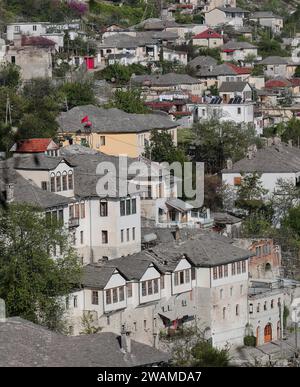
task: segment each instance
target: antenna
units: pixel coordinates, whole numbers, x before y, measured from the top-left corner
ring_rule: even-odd
[[[9,121],[10,125],[12,125],[11,108],[9,96],[7,93],[6,108],[6,114],[5,123],[7,126]]]

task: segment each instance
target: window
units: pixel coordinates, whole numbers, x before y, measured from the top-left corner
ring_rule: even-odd
[[[130,239],[130,230],[128,227],[126,231],[127,239],[127,243]]]
[[[74,296],[73,300],[73,304],[74,308],[77,308],[78,306],[78,297],[76,296]]]
[[[131,201],[132,200],[128,199],[126,201],[126,215],[130,215],[131,213]]]
[[[108,205],[107,201],[100,201],[100,215],[101,217],[105,217],[108,216]]]
[[[224,265],[224,277],[228,277],[228,265]]]
[[[123,287],[119,287],[119,299],[120,303],[122,301],[124,301],[124,287],[122,286]]]
[[[239,106],[237,109],[237,114],[240,115],[241,113],[241,108]]]
[[[105,146],[106,145],[105,136],[100,136],[100,146]]]
[[[237,303],[236,308],[236,316],[239,316],[239,306]]]
[[[232,298],[233,292],[233,287],[231,287],[230,290],[230,295]]]
[[[260,311],[260,303],[258,303],[257,306],[257,313],[261,312]]]
[[[67,181],[67,173],[65,172],[64,171],[62,177],[62,181],[63,191],[64,191],[68,190]]]
[[[69,171],[68,178],[68,186],[69,190],[72,190],[73,188],[73,172],[71,171]]]
[[[66,300],[66,308],[68,311],[69,307],[69,298],[67,295]]]
[[[186,283],[190,282],[190,271],[191,270],[187,269],[185,271],[185,281]]]
[[[94,305],[98,305],[99,303],[98,291],[92,291],[92,304]]]
[[[50,188],[51,192],[55,192],[55,175],[53,174],[51,174],[50,181]]]
[[[163,274],[160,279],[160,283],[161,289],[164,289],[165,287],[165,281],[164,280],[165,278]]]
[[[33,25],[33,31],[37,31],[37,26],[35,25]]]
[[[110,325],[110,316],[107,316],[107,325]]]
[[[108,231],[104,230],[102,230],[102,244],[107,244],[108,242]]]
[[[127,297],[130,298],[132,297],[132,283],[128,283],[127,286]]]
[[[59,211],[58,209],[58,221],[61,223],[63,223],[64,220],[63,211],[61,208]]]
[[[20,32],[20,26],[15,26],[14,29],[15,32]]]
[[[135,240],[135,230],[136,230],[134,226],[132,229],[132,240]]]
[[[144,329],[148,328],[147,327],[147,320],[144,320],[143,326],[144,324]]]
[[[69,218],[72,219],[74,218],[74,207],[75,206],[71,205],[69,207]]]
[[[84,242],[84,236],[83,231],[80,231],[80,243],[83,244]]]
[[[219,278],[222,278],[223,276],[223,266],[219,266],[218,269]]]
[[[231,271],[232,275],[235,275],[236,273],[236,268],[235,263],[232,263],[231,266]]]
[[[144,280],[142,283],[142,296],[146,296],[146,292],[147,294],[146,289],[146,283]]]
[[[111,297],[111,290],[106,290],[105,294],[106,292],[106,304],[109,304],[107,305],[111,304],[111,300],[112,302]]]
[[[268,310],[267,309],[267,302],[265,300],[264,305],[264,311]]]
[[[275,308],[274,307],[274,300],[272,298],[271,302],[270,306],[271,304],[271,309]]]
[[[42,181],[41,184],[41,186],[42,190],[47,191],[47,182],[46,181]]]
[[[117,303],[118,301],[118,292],[117,288],[115,288],[112,290],[113,296],[113,303]]]
[[[158,279],[154,279],[154,294],[158,293],[159,289],[158,284]]]
[[[217,273],[217,267],[214,267],[213,270],[213,279],[217,279],[218,278]]]
[[[57,192],[61,191],[61,175],[59,171],[56,175],[56,188]]]
[[[238,186],[241,185],[241,177],[234,177],[234,186]]]
[[[191,279],[194,280],[195,280],[196,276],[196,272],[195,267],[192,267],[191,270]]]
[[[242,272],[245,273],[246,271],[246,261],[242,261]]]
[[[181,271],[179,273],[179,282],[180,284],[184,284],[184,273],[185,272]]]
[[[85,202],[81,202],[80,207],[81,217],[82,219],[85,218]]]
[[[223,319],[227,318],[226,317],[226,309],[227,308],[223,307]]]
[[[152,281],[147,281],[148,289],[148,295],[152,295],[153,293]]]
[[[237,274],[240,274],[241,272],[241,262],[237,262]]]
[[[14,64],[16,63],[16,59],[15,56],[11,56],[11,63]]]
[[[121,243],[125,242],[124,241],[124,231],[122,228],[121,233]]]
[[[174,285],[177,286],[178,286],[179,280],[179,274],[180,273],[176,272],[174,274]]]
[[[79,212],[80,210],[79,205],[77,202],[74,206],[75,214],[75,218],[78,219],[79,219]]]
[[[120,215],[123,216],[125,215],[125,200],[121,200],[120,203]]]
[[[223,297],[223,289],[220,289],[220,299],[224,298]]]
[[[132,214],[136,214],[136,199],[134,199],[136,198],[132,199]]]

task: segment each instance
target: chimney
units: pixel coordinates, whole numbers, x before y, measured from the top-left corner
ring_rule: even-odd
[[[293,143],[291,139],[288,141],[288,145],[291,149],[293,147]]]
[[[227,169],[230,170],[232,169],[233,164],[231,159],[227,159],[226,164],[227,162]]]
[[[5,301],[2,299],[0,299],[0,323],[2,323],[6,321],[6,312]]]
[[[122,324],[121,333],[121,350],[126,353],[131,353],[131,340],[130,331],[127,331],[125,328],[125,324]]]
[[[14,184],[12,183],[8,184],[5,185],[6,198],[6,202],[9,203],[13,202],[14,198]]]

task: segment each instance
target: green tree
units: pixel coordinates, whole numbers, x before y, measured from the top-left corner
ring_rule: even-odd
[[[91,82],[86,81],[84,82],[80,82],[66,83],[62,86],[61,86],[59,90],[64,97],[67,101],[69,109],[70,109],[76,106],[91,104],[95,104],[96,102],[94,93]]]
[[[152,161],[173,163],[171,162],[177,161],[182,163],[188,160],[187,159],[182,149],[179,148],[174,145],[171,135],[165,131],[152,130],[149,143],[145,147],[145,151],[144,156]]]
[[[261,147],[261,142],[257,136],[254,128],[250,126],[243,126],[230,122],[223,122],[216,118],[210,118],[210,119],[202,121],[194,125],[193,130],[195,137],[193,144],[195,148],[193,157],[195,161],[200,161],[205,162],[205,166],[207,173],[214,173],[218,172],[225,167],[225,161],[230,158],[234,162],[245,157],[249,146],[255,144]]]
[[[82,334],[94,334],[99,333],[102,329],[102,327],[96,326],[95,325],[95,320],[91,312],[89,311],[84,313],[81,319],[81,324],[83,328],[83,330],[79,333]]]
[[[246,209],[250,213],[255,212],[261,209],[265,206],[264,201],[264,196],[269,192],[263,186],[260,179],[261,175],[256,172],[252,173],[242,174],[241,184],[238,186],[236,204],[240,208]]]
[[[69,246],[67,233],[63,229],[60,223],[49,223],[40,209],[24,204],[11,204],[0,209],[0,298],[4,299],[6,303],[8,316],[18,316],[43,325],[53,330],[61,331],[64,327],[64,320],[62,298],[68,295],[74,286],[79,284],[81,272],[81,267],[73,249]],[[56,246],[60,247],[60,258],[52,258],[51,253]]]
[[[146,67],[139,64],[134,64],[126,66],[116,63],[108,66],[104,69],[100,71],[95,73],[96,79],[104,79],[111,82],[119,84],[124,84],[129,82],[131,77],[133,74],[138,75],[150,74],[150,69]]]
[[[291,230],[300,238],[300,207],[299,205],[295,207],[289,209],[287,216],[284,218],[283,223],[284,226]]]
[[[9,63],[5,63],[0,66],[0,86],[6,86],[10,88],[17,88],[20,84],[20,67],[16,65]]]
[[[117,89],[114,94],[113,98],[108,107],[115,107],[120,109],[128,113],[149,113],[149,109],[145,106],[144,101],[141,97],[141,91],[138,89],[129,89],[127,90]]]

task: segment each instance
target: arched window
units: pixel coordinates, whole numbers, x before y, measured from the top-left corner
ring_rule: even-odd
[[[51,173],[50,180],[50,188],[51,192],[55,192],[55,174],[53,173]]]
[[[56,190],[57,192],[61,191],[61,173],[59,172],[57,172],[56,177]]]
[[[71,190],[73,189],[73,171],[69,171],[68,174],[68,189]]]
[[[62,174],[62,187],[63,191],[69,190],[68,189],[67,174],[67,173],[65,170]]]
[[[266,273],[267,271],[271,271],[272,269],[272,267],[270,263],[266,263],[265,268]]]

